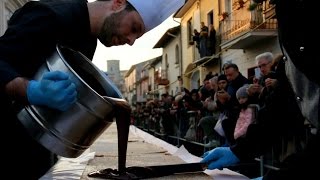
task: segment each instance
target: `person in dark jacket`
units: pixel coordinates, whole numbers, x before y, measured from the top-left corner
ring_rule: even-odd
[[[227,116],[227,120],[226,118],[222,123],[222,126],[225,133],[225,137],[228,145],[233,145],[235,142],[234,135],[234,129],[241,109],[240,106],[239,102],[237,99],[236,94],[237,90],[245,84],[248,84],[248,79],[241,74],[237,65],[233,63],[228,63],[223,64],[223,70],[226,77],[228,81],[228,85],[226,90],[227,91],[223,90],[218,91],[217,96],[217,104],[218,108],[221,112]]]
[[[272,171],[259,179],[267,180],[308,179],[315,179],[319,178],[319,167],[314,165],[320,161],[320,139],[319,128],[320,122],[319,115],[320,77],[318,74],[319,64],[316,46],[310,44],[310,39],[314,39],[316,35],[316,28],[307,28],[303,25],[306,19],[317,21],[313,13],[317,11],[310,1],[302,0],[297,1],[285,0],[274,0],[269,2],[275,3],[279,34],[279,41],[284,57],[282,61],[277,65],[277,70],[279,74],[285,74],[284,78],[278,78],[280,86],[276,89],[281,93],[274,93],[276,101],[269,101],[270,105],[268,111],[262,111],[263,114],[259,115],[269,126],[254,127],[248,128],[249,134],[234,146],[229,148],[216,148],[210,152],[206,153],[202,162],[209,163],[209,169],[225,167],[259,155],[272,145],[272,139],[276,138],[278,133],[289,132],[293,126],[301,127],[301,119],[306,119],[310,125],[308,132],[309,135],[306,141],[306,145],[298,152],[291,154],[281,163],[279,171]],[[299,137],[303,137],[299,132],[290,132]],[[276,112],[281,114],[281,118],[277,118]],[[267,133],[272,136],[265,137],[264,133]],[[264,0],[255,0],[260,4]],[[278,127],[274,132],[276,126],[281,126],[280,131]],[[286,78],[288,83],[284,83]],[[288,111],[283,111],[284,107]]]
[[[0,110],[2,126],[1,136],[2,140],[2,151],[5,156],[1,159],[4,165],[1,169],[2,174],[8,176],[12,179],[39,179],[56,161],[55,155],[36,142],[26,131],[16,116],[16,103],[21,106],[29,104],[49,107],[61,111],[65,111],[77,101],[77,91],[75,85],[66,73],[60,71],[46,72],[40,81],[32,80],[34,75],[50,54],[54,52],[57,44],[68,47],[80,52],[90,59],[93,57],[98,40],[107,47],[126,44],[133,45],[135,40],[158,25],[184,4],[183,0],[167,1],[170,3],[163,3],[163,1],[151,1],[147,2],[136,0],[99,0],[92,2],[73,0],[60,0],[46,1],[31,1],[27,3],[13,14],[8,23],[8,27],[4,35],[0,37]],[[162,13],[150,11],[153,6],[158,7],[158,3],[163,9]]]

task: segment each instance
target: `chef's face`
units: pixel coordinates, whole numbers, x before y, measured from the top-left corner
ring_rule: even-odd
[[[138,12],[134,10],[127,10],[125,7],[124,9],[118,12],[112,14],[105,18],[104,23],[99,34],[98,38],[102,44],[104,44],[106,47],[122,45],[126,44],[130,45],[130,46],[134,44],[135,40],[142,36],[145,32],[145,27],[142,19]]]

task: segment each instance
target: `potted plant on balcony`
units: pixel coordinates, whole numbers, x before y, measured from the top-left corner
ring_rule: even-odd
[[[222,21],[226,19],[229,15],[229,13],[227,12],[222,12],[220,15],[220,21]]]

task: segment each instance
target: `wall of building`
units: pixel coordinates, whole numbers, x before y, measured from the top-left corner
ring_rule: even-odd
[[[7,12],[5,8],[5,2],[4,0],[0,0],[0,36],[4,34],[7,24],[7,20],[6,13]]]
[[[218,7],[217,5],[218,1],[210,0],[201,0],[199,4],[200,8],[200,16],[201,22],[202,20],[205,24],[205,25],[209,26],[210,25],[208,20],[208,16],[207,16],[209,12],[213,11],[215,16],[217,16],[218,11],[217,7]],[[216,25],[215,21],[214,19],[214,22]],[[214,8],[215,7],[217,8]]]
[[[20,7],[24,5],[25,3],[29,1],[30,0],[0,0],[0,36],[2,36],[7,28],[7,23],[10,17],[11,17],[15,10],[16,10]]]
[[[155,85],[155,94],[156,92],[159,96],[159,98],[158,96],[159,99],[161,94],[166,93],[167,93],[167,91],[165,87],[166,86],[160,85]],[[159,63],[155,64],[155,71],[162,69],[160,70],[163,71],[162,65],[162,61],[159,61]]]
[[[180,76],[180,69],[179,62],[176,62],[176,46],[180,47],[179,48],[179,56],[181,60],[181,54],[180,56],[181,50],[180,40],[180,36],[179,34],[176,38],[172,38],[170,42],[163,48],[162,67],[163,70],[166,70],[165,59],[166,54],[168,58],[168,62],[169,66],[167,72],[167,77],[170,83],[170,85],[168,91],[169,94],[175,95],[179,85],[178,81],[178,76]]]
[[[191,7],[185,14],[181,20],[182,34],[182,43],[183,65],[182,69],[184,73],[187,73],[187,77],[184,76],[184,86],[187,88],[194,88],[198,82],[203,80],[208,71],[215,71],[219,72],[219,67],[214,67],[210,69],[203,68],[199,68],[197,72],[188,73],[187,70],[188,67],[192,66],[192,62],[200,59],[200,58],[196,44],[192,45],[189,44],[188,31],[188,22],[192,17],[192,30],[197,29],[200,33],[200,22],[204,22],[208,27],[212,22],[216,30],[218,30],[219,26],[218,16],[219,12],[219,6],[218,1],[210,0],[203,0],[197,1]],[[200,79],[195,79],[194,75],[195,76]],[[210,13],[214,14],[209,17]]]
[[[135,83],[136,91],[137,102],[145,102],[146,100],[146,93],[148,88],[146,84],[149,81],[142,81],[142,71],[144,70],[144,66],[149,62],[147,61],[145,61],[135,65],[135,73],[136,79]]]
[[[154,76],[155,71],[154,67],[150,67],[148,70],[148,75],[149,79],[148,77],[149,83],[149,84],[151,87],[151,92],[152,94],[155,89]]]
[[[190,46],[189,42],[188,31],[188,21],[191,20],[192,27],[191,32],[193,36],[193,29],[199,29],[200,27],[200,10],[198,5],[196,1],[185,14],[181,19],[181,33],[182,61],[182,70],[183,86],[189,89],[192,83],[190,77],[191,77],[191,73],[187,72],[190,70],[190,66],[192,66],[192,64],[197,58],[198,60],[200,56],[197,49],[195,44]]]
[[[125,81],[125,77],[127,70],[123,70],[121,71],[120,72],[120,81],[119,82],[120,86],[120,90],[123,95],[124,95],[124,94],[126,91]]]
[[[218,1],[210,0],[203,0],[199,2],[200,10],[200,21],[205,23],[206,26],[210,29],[209,27],[212,23],[213,20],[213,26],[214,24],[216,31],[219,25],[218,16],[219,9],[218,6]],[[217,72],[219,71],[217,67],[211,66],[207,68],[205,68],[199,67],[200,77],[200,82],[202,82],[209,71],[210,72]],[[213,13],[213,17],[211,14],[209,18],[209,13]]]
[[[127,74],[127,77],[125,79],[126,91],[127,89],[125,96],[127,99],[129,103],[130,104],[132,105],[134,103],[132,97],[133,99],[133,95],[136,94],[135,84],[136,80],[136,73],[135,68],[129,73],[131,74]],[[132,66],[131,68],[133,68]]]
[[[120,61],[118,60],[107,60],[107,72],[109,77],[116,85],[120,85],[121,76],[120,71]]]
[[[198,9],[196,3],[193,4],[193,5],[187,12],[181,20],[181,35],[182,59],[182,72],[185,73],[188,66],[190,64],[194,61],[195,47],[194,45],[190,45],[189,43],[188,30],[188,22],[191,18],[192,20],[192,24],[194,24],[194,21],[200,21],[200,18],[199,20],[195,20],[193,14],[194,16],[194,12]]]

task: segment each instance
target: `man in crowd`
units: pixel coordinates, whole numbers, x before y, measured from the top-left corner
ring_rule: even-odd
[[[237,65],[233,63],[225,63],[223,66],[223,70],[228,82],[228,86],[227,86],[226,90],[222,90],[218,91],[217,96],[217,103],[219,110],[227,116],[227,119],[223,120],[222,125],[223,129],[225,133],[225,137],[228,145],[233,145],[235,141],[233,136],[234,132],[235,125],[239,115],[240,109],[240,105],[237,99],[236,94],[237,90],[244,85],[248,83],[248,79],[246,78],[241,74]]]

